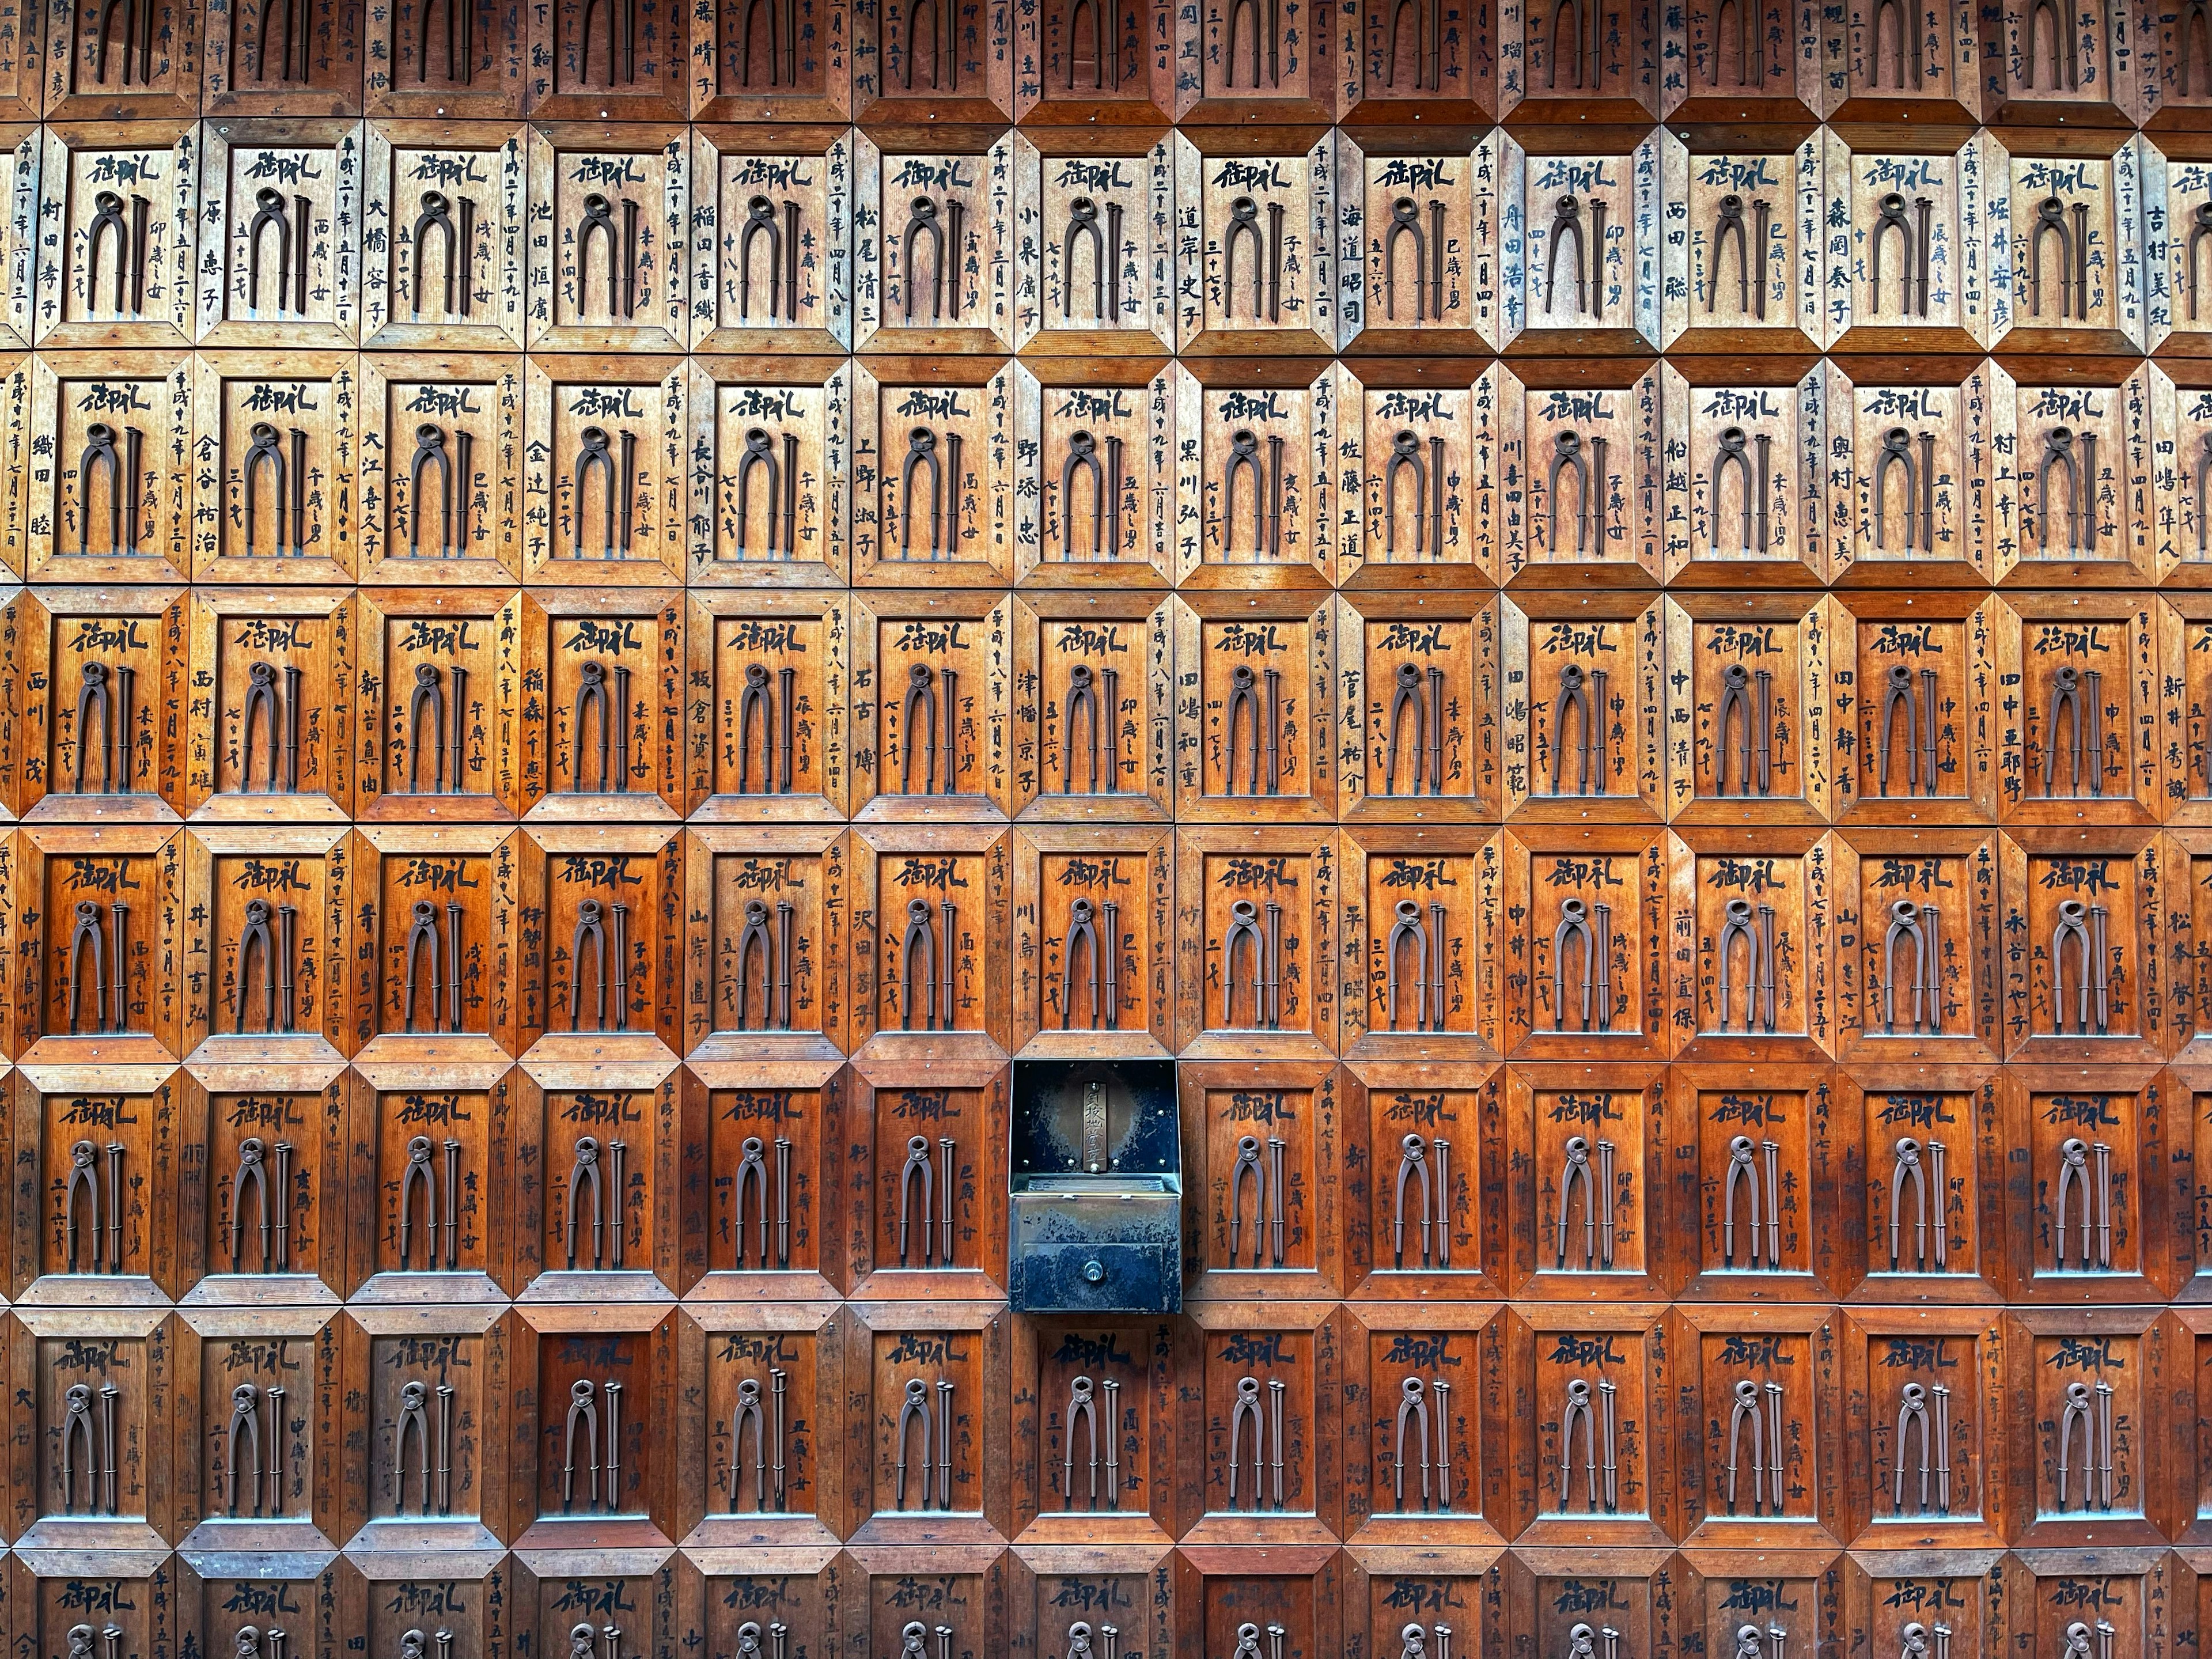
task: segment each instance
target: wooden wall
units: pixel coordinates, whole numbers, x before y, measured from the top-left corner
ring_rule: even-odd
[[[2203,0],[0,0],[0,1088],[7,1103],[0,1632],[19,1659],[2184,1659],[2212,1612],[2211,1245],[2197,1159],[2212,1134],[2212,21]],[[1187,1300],[1173,1318],[1018,1317],[1006,1301],[1012,1072],[1018,1057],[1179,1060]]]

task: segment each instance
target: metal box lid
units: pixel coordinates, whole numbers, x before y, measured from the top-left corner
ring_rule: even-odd
[[[1011,1134],[1010,1182],[1012,1217],[1008,1284],[1013,1306],[1024,1312],[1169,1311],[1181,1304],[1182,1171],[1174,1062],[1084,1060],[1016,1062]]]
[[[1172,1060],[1017,1060],[1014,1067],[1010,1170],[1012,1189],[1017,1195],[1041,1180],[1152,1176],[1165,1183],[1163,1189],[1181,1193],[1181,1164],[1175,1064]]]

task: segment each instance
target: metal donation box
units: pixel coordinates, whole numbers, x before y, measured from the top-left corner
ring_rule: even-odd
[[[1012,1307],[1021,1312],[1174,1312],[1182,1307],[1182,1178],[1175,1062],[1164,1060],[1015,1062],[1011,1156],[1010,1295]]]

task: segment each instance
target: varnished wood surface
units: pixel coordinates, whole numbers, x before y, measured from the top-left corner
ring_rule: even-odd
[[[2150,0],[1703,3],[1077,0],[21,1],[0,13],[0,1084],[7,1110],[0,1356],[15,1409],[0,1484],[0,1632],[25,1659],[2178,1659],[2212,1627],[2212,1240],[2198,1159],[2212,1160],[2212,25]],[[1015,1314],[1007,1256],[1023,1062],[1176,1060],[1183,1310],[1167,1316]]]

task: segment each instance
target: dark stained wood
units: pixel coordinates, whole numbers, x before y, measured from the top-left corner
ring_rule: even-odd
[[[1684,1307],[1672,1315],[1680,1388],[1676,1486],[1686,1538],[1692,1547],[1748,1548],[1771,1542],[1784,1548],[1832,1545],[1840,1511],[1840,1483],[1833,1478],[1843,1454],[1838,1359],[1833,1322],[1825,1309],[1716,1309]],[[1737,1421],[1735,1389],[1747,1380],[1759,1387],[1761,1414]],[[1770,1438],[1767,1455],[1753,1458],[1752,1436],[1763,1431]],[[1753,1493],[1762,1468],[1769,1485],[1765,1493]],[[1771,1447],[1781,1446],[1778,1480]],[[1778,1437],[1771,1413],[1781,1417]]]
[[[1347,1065],[1340,1073],[1344,1096],[1346,1278],[1351,1294],[1364,1301],[1413,1302],[1431,1293],[1462,1292],[1462,1299],[1496,1299],[1510,1282],[1508,1204],[1498,1200],[1506,1178],[1505,1073],[1455,1063],[1385,1061]],[[1432,1247],[1425,1257],[1419,1241],[1419,1176],[1408,1174],[1404,1205],[1398,1199],[1398,1172],[1407,1161],[1406,1138],[1417,1133],[1426,1139]],[[1400,1266],[1396,1228],[1402,1213],[1410,1251]],[[1450,1144],[1440,1169],[1434,1160],[1434,1142],[1440,1138]]]
[[[364,75],[366,106],[374,116],[420,118],[514,117],[520,110],[526,31],[512,0],[462,0],[471,7],[465,52],[457,21],[453,48],[445,46],[443,0],[398,0],[370,20]],[[436,31],[425,41],[426,22]]]
[[[1173,1537],[1180,1450],[1173,1358],[1176,1327],[1167,1320],[1017,1319],[1011,1358],[1014,1414],[1013,1509],[1026,1560],[1089,1568],[1101,1549],[1158,1548]],[[1088,1437],[1072,1435],[1068,1410],[1079,1376],[1092,1381],[1093,1414],[1102,1437],[1097,1448],[1102,1501],[1090,1498]],[[1101,1590],[1097,1606],[1115,1607],[1109,1618],[1121,1618],[1121,1592]],[[1105,1380],[1118,1382],[1118,1422],[1105,1409]],[[1109,1442],[1115,1447],[1120,1495],[1104,1466]],[[1149,1604],[1164,1612],[1149,1595],[1133,1599],[1133,1611]]]

